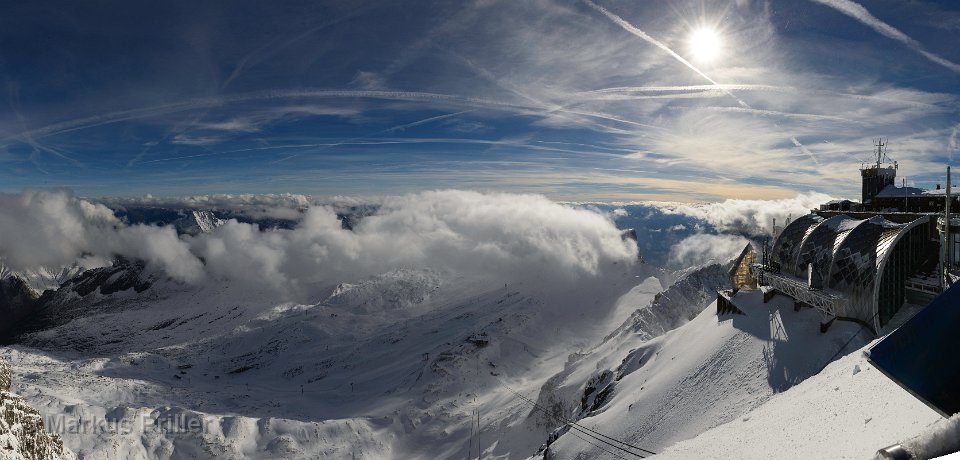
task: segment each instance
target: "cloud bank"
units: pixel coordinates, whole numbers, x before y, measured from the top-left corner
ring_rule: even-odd
[[[725,263],[739,254],[748,242],[746,238],[736,235],[695,234],[684,239],[670,248],[669,265],[676,268],[684,268],[703,264],[709,262]]]
[[[795,218],[807,214],[821,204],[833,199],[829,195],[813,192],[808,192],[792,198],[775,200],[751,200],[729,199],[721,202],[704,204],[663,204],[660,209],[664,212],[685,215],[706,221],[721,231],[755,236],[771,234],[774,218],[781,228],[787,217]]]
[[[79,259],[91,264],[104,264],[116,254],[144,260],[178,281],[198,284],[210,279],[234,280],[300,295],[314,286],[350,280],[402,267],[435,269],[498,276],[513,280],[594,276],[615,263],[632,263],[636,254],[635,242],[622,240],[611,219],[591,211],[564,206],[537,195],[491,194],[463,191],[436,191],[384,198],[376,214],[363,218],[353,231],[344,229],[331,206],[309,206],[295,229],[263,231],[256,225],[231,221],[208,234],[178,236],[173,228],[142,225],[128,226],[116,219],[108,207],[75,197],[68,191],[28,190],[18,194],[0,194],[0,256],[10,269],[19,270],[44,265],[67,265]]]

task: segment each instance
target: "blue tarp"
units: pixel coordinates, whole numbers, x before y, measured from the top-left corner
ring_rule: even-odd
[[[869,359],[874,365],[908,391],[945,416],[960,412],[960,282],[951,287],[899,328],[871,348],[869,352]]]

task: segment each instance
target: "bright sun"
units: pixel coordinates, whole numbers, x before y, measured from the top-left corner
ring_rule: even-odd
[[[718,58],[721,53],[722,46],[722,42],[718,33],[713,29],[705,27],[701,27],[693,32],[690,37],[689,42],[690,51],[696,61],[703,63],[708,63]]]

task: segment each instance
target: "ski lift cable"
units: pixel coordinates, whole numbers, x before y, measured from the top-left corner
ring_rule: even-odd
[[[549,417],[563,423],[573,429],[572,433],[580,432],[592,438],[617,449],[640,458],[647,458],[643,455],[632,451],[601,438],[602,437],[635,449],[641,451],[653,454],[651,451],[634,446],[622,441],[587,428],[560,415],[552,413],[548,410],[537,403],[517,392],[504,383],[500,382],[507,388],[520,398],[542,412]]]
[[[646,458],[645,455],[655,455],[655,452],[639,447],[583,426],[560,415],[551,413],[535,401],[528,398],[515,390],[497,377],[500,384],[516,395],[519,398],[530,404],[548,416],[554,418],[568,426],[604,443],[640,458]],[[623,446],[642,452],[643,454],[631,451]],[[622,446],[611,443],[611,441],[622,444]]]
[[[607,449],[600,445],[596,444],[588,439],[582,436],[576,431],[570,431],[574,436],[604,452],[609,454],[617,458],[624,460],[629,460],[629,458],[623,456],[613,451]]]

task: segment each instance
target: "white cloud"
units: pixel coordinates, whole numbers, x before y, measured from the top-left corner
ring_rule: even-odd
[[[124,255],[153,263],[178,280],[199,280],[202,274],[199,261],[189,253],[186,243],[179,239],[173,229],[147,226],[124,227],[106,206],[77,198],[67,191],[27,190],[18,195],[0,194],[0,252],[0,257],[8,268],[16,270],[32,269],[42,266],[66,266],[78,261],[86,267],[102,265],[114,255]]]
[[[686,215],[707,221],[721,231],[743,233],[753,235],[770,234],[774,218],[777,220],[777,226],[782,226],[788,216],[797,217],[807,214],[821,204],[834,199],[829,196],[821,193],[811,192],[800,194],[793,198],[774,200],[750,200],[728,199],[722,202],[702,204],[661,204],[663,212]]]
[[[203,195],[180,197],[154,197],[150,195],[130,198],[119,197],[103,198],[98,201],[112,208],[122,209],[128,207],[143,206],[173,208],[184,208],[208,210],[219,210],[241,212],[254,218],[273,218],[293,220],[299,220],[306,209],[312,205],[329,204],[340,206],[348,206],[360,203],[355,198],[335,197],[323,199],[300,194],[286,194],[225,194]]]
[[[669,258],[670,266],[682,268],[703,264],[709,262],[725,263],[738,255],[749,241],[745,237],[734,235],[695,234],[682,240],[671,248]]]
[[[527,279],[568,279],[595,276],[615,263],[632,264],[637,250],[634,242],[622,240],[610,218],[591,211],[564,206],[537,195],[492,194],[454,190],[429,192],[384,198],[376,214],[365,217],[353,231],[343,229],[334,209],[328,206],[311,206],[296,196],[244,197],[242,203],[299,203],[309,205],[295,230],[262,231],[255,225],[231,221],[208,234],[178,237],[172,227],[126,226],[116,220],[105,206],[80,199],[65,191],[30,190],[18,195],[0,195],[0,234],[0,255],[13,270],[40,265],[66,265],[87,254],[104,258],[119,255],[145,260],[177,280],[201,283],[209,277],[236,280],[294,295],[305,295],[314,285],[327,285],[404,267],[428,268],[501,277],[512,282]],[[193,197],[182,202],[194,203],[237,204],[235,199]]]
[[[103,233],[112,231],[114,225],[119,223],[110,210],[104,206],[77,199],[65,191],[26,190],[20,194],[0,194],[0,251],[7,266],[13,269],[21,269],[44,265],[68,265],[99,244]]]

